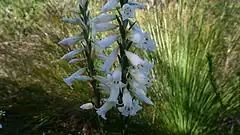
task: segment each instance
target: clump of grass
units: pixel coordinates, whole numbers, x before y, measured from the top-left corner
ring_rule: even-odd
[[[221,53],[226,53],[227,50],[223,48],[232,46],[232,40],[225,40],[226,30],[230,30],[228,22],[230,14],[238,14],[232,8],[230,3],[223,1],[212,2],[204,1],[187,1],[181,0],[177,3],[171,3],[161,10],[156,10],[153,16],[146,20],[152,19],[155,23],[147,25],[158,45],[158,50],[154,55],[150,56],[155,60],[156,66],[154,71],[156,75],[157,81],[153,88],[152,95],[154,96],[156,107],[155,107],[157,118],[170,134],[234,134],[237,129],[237,112],[239,112],[239,102],[236,100],[239,99],[239,89],[240,83],[239,78],[235,74],[231,74],[228,80],[219,77],[218,73],[229,72],[219,67],[224,62],[223,59],[227,59],[227,55],[215,55]],[[226,125],[226,119],[230,117],[235,120],[228,121],[231,125]],[[227,36],[231,39],[235,38],[234,34]],[[212,16],[208,14],[212,12],[218,12]]]

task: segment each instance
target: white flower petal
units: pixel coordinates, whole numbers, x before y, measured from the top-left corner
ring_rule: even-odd
[[[63,79],[64,81],[67,85],[71,85],[72,81],[73,82],[75,78],[76,77],[82,74],[86,71],[86,68],[82,68],[80,69],[68,77]]]
[[[128,4],[124,4],[121,11],[120,10],[123,20],[125,20],[129,18],[135,18],[135,8],[132,6]]]
[[[98,23],[100,24],[95,24],[95,31],[98,32],[102,32],[110,30],[117,28],[117,25],[113,24],[105,23]]]
[[[119,48],[118,47],[114,49],[108,57],[107,60],[104,61],[104,65],[100,67],[101,69],[107,72],[110,72],[110,69],[114,62],[117,56],[117,55]]]
[[[87,109],[85,110],[89,109],[92,109],[94,107],[92,103],[86,103],[80,106],[81,109]]]
[[[105,115],[106,115],[106,114],[115,104],[116,103],[106,101],[99,109],[96,110],[98,111],[96,111],[98,115],[102,117],[102,118],[106,120],[107,119]]]
[[[91,23],[96,23],[94,24],[101,23],[106,23],[115,19],[116,19],[116,15],[108,14],[100,14],[100,15],[96,17],[91,20]]]
[[[121,81],[122,75],[122,73],[121,68],[117,68],[113,73],[112,75],[112,79],[116,81]]]
[[[132,2],[128,2],[128,4],[135,8],[144,9],[145,7],[146,6],[138,2],[130,1]]]
[[[138,101],[137,100],[133,100],[133,108],[130,115],[133,116],[135,116],[138,111],[142,109],[142,107],[140,106]]]
[[[76,80],[83,81],[87,81],[92,80],[89,76],[77,76],[73,78]]]
[[[1,125],[0,123],[0,129],[4,128],[3,127],[2,123]]]
[[[124,106],[123,107],[119,107],[118,109],[122,114],[123,115],[125,116],[129,116],[131,113],[133,109],[132,97],[131,96],[129,91],[125,88],[123,94],[123,102]]]
[[[112,35],[110,36],[109,36],[106,38],[105,39],[96,41],[97,44],[100,48],[100,50],[103,50],[111,45],[116,41],[118,36],[116,35]]]
[[[59,42],[57,43],[59,44],[70,45],[74,45],[78,43],[79,41],[83,39],[83,37],[81,36],[71,36],[73,37],[65,38]]]
[[[147,97],[146,96],[146,92],[145,94],[144,90],[140,89],[136,89],[132,91],[134,92],[133,93],[135,97],[139,100],[148,104],[154,105],[153,104],[153,102]]]
[[[127,51],[125,51],[127,57],[131,63],[132,65],[136,65],[144,63],[144,61],[137,55],[131,52]]]
[[[117,7],[117,5],[119,2],[119,0],[108,0],[108,2],[102,7],[101,12],[101,13],[106,12],[113,10]]]
[[[111,89],[110,94],[110,95],[107,101],[111,101],[112,102],[117,103],[117,99],[119,95],[120,89],[120,88],[119,84],[112,84],[110,88]]]
[[[156,49],[156,42],[155,41],[151,39],[145,38],[145,40],[142,40],[141,43],[137,44],[136,45],[137,48],[148,51],[155,51]]]
[[[75,63],[81,61],[86,60],[86,58],[76,58],[69,61],[70,64]]]
[[[73,58],[78,54],[80,53],[85,49],[80,48],[72,51],[71,51],[60,58],[63,60],[69,60]]]

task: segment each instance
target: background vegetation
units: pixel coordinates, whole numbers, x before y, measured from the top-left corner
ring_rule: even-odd
[[[210,134],[223,135],[230,134],[234,135],[240,132],[240,63],[240,3],[236,0],[229,1],[223,0],[181,0],[177,1],[165,0],[165,3],[161,2],[156,6],[148,5],[148,9],[137,12],[137,20],[143,29],[150,32],[157,43],[159,49],[150,55],[142,54],[144,56],[154,60],[156,64],[154,71],[157,80],[150,91],[150,95],[154,102],[154,106],[144,106],[144,110],[137,116],[131,119],[129,133],[134,134],[145,134],[162,135],[171,134],[177,135],[186,134]],[[97,134],[96,115],[94,111],[81,111],[78,106],[87,101],[89,96],[88,84],[77,82],[74,87],[70,88],[63,82],[62,78],[73,72],[77,67],[58,59],[70,49],[56,44],[62,39],[78,32],[80,28],[63,23],[59,20],[64,17],[70,17],[74,15],[72,8],[76,6],[76,0],[0,0],[0,105],[0,110],[6,110],[6,117],[0,120],[4,127],[0,130],[0,134],[7,135],[38,135],[43,133],[49,135],[70,134]],[[114,111],[110,115],[109,120],[105,122],[106,127],[110,134],[119,134],[120,119]],[[93,0],[92,5],[93,14],[98,14],[102,1]]]

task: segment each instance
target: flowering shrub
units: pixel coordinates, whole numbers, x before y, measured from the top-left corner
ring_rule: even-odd
[[[108,0],[102,7],[99,15],[93,18],[90,17],[90,12],[88,8],[89,1],[85,0],[78,0],[79,8],[78,13],[80,15],[72,19],[66,18],[61,19],[64,22],[81,26],[81,34],[64,39],[58,43],[60,44],[73,46],[79,43],[81,47],[70,52],[64,55],[61,59],[66,60],[70,63],[86,62],[87,67],[80,68],[79,70],[63,80],[67,83],[70,87],[75,80],[82,81],[90,81],[93,92],[92,97],[92,103],[87,103],[81,106],[82,109],[90,109],[95,108],[98,115],[107,120],[106,113],[115,106],[122,115],[127,117],[136,115],[138,111],[143,108],[139,105],[139,101],[152,105],[153,103],[150,98],[147,97],[147,89],[150,88],[154,79],[149,75],[152,69],[154,64],[146,59],[141,58],[132,50],[151,51],[156,50],[156,46],[155,41],[150,38],[150,34],[140,29],[135,20],[135,11],[144,8],[143,4],[136,2],[129,2],[125,0]],[[98,33],[106,32],[108,31],[112,31],[110,35],[101,40],[96,38]],[[103,64],[96,68],[95,60],[103,61]],[[109,97],[103,100],[103,104],[100,103],[101,99],[100,95],[108,95]],[[113,48],[109,55],[106,54],[108,48]]]

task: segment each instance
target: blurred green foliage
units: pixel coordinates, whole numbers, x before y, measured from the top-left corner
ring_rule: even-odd
[[[137,13],[137,20],[144,30],[151,32],[158,45],[158,51],[147,56],[155,61],[156,65],[154,70],[157,80],[150,93],[155,105],[151,107],[143,105],[144,109],[139,116],[132,118],[129,131],[133,134],[216,134],[237,134],[239,130],[240,108],[239,104],[240,94],[239,66],[240,54],[240,15],[239,2],[227,2],[223,0],[187,0],[180,0],[179,2],[167,1],[158,9],[152,8]],[[80,104],[88,101],[90,93],[88,84],[78,82],[70,89],[61,78],[66,77],[84,64],[74,66],[59,60],[61,56],[73,48],[57,45],[60,40],[75,34],[79,32],[79,27],[60,22],[61,17],[74,17],[73,9],[77,5],[75,0],[0,0],[0,109],[6,110],[7,115],[3,122],[4,128],[0,130],[0,134],[12,135],[43,134],[64,134],[71,133],[76,134],[86,127],[91,135],[97,132],[95,112],[83,111],[78,108]],[[113,134],[119,134],[119,118],[116,113],[111,113],[105,127]],[[93,13],[97,14],[102,3],[94,1],[91,4]]]

